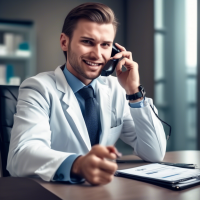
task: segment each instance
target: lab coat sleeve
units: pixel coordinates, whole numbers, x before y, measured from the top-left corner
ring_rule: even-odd
[[[19,89],[19,93],[17,107],[17,111],[14,117],[14,124],[11,133],[11,138],[8,157],[7,165],[7,169],[12,176],[19,177],[30,176],[35,175],[41,177],[43,180],[48,181],[52,180],[56,171],[64,160],[69,156],[73,154],[71,153],[62,152],[51,149],[51,132],[49,122],[50,111],[51,101],[51,97],[48,91],[45,87],[45,84],[41,84],[36,77],[27,79],[23,82]]]
[[[134,153],[146,161],[154,162],[158,162],[163,160],[166,150],[166,139],[164,130],[161,122],[156,116],[152,109],[158,114],[157,110],[153,104],[152,99],[148,98],[145,98],[144,103],[144,107],[138,108],[132,108],[127,104],[125,105],[125,109],[123,121],[123,128],[122,133],[120,138],[126,143],[134,148]],[[152,107],[151,109],[150,104]]]
[[[64,182],[66,181],[72,183],[81,183],[85,181],[85,179],[81,178],[75,178],[71,177],[71,168],[74,162],[80,155],[78,154],[74,154],[66,158],[57,170],[53,178],[53,181],[60,181]]]

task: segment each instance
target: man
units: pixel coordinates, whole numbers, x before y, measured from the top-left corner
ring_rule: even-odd
[[[117,48],[122,51],[111,58],[112,45],[117,31],[117,23],[113,11],[105,5],[98,3],[85,3],[73,9],[67,16],[64,23],[60,41],[61,47],[66,57],[66,64],[62,66],[57,67],[54,72],[47,72],[39,74],[24,81],[20,86],[17,107],[17,112],[14,117],[14,125],[12,130],[7,169],[12,176],[27,176],[36,175],[47,181],[68,181],[72,183],[79,183],[85,179],[90,183],[96,185],[105,184],[111,181],[118,165],[110,160],[116,159],[117,150],[113,146],[119,137],[125,142],[134,148],[135,154],[148,161],[154,162],[162,160],[165,154],[166,145],[165,134],[162,126],[160,122],[152,111],[149,105],[153,106],[152,100],[141,96],[134,100],[126,101],[126,95],[141,94],[138,68],[138,64],[132,60],[131,52],[126,51],[126,49],[120,45],[116,43]],[[104,66],[110,59],[120,59],[116,67],[117,78],[112,76],[106,77],[99,76]],[[126,67],[126,71],[122,72],[122,65]],[[86,97],[86,93],[92,96]]]

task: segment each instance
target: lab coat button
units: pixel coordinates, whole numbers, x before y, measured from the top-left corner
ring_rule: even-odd
[[[59,174],[59,180],[63,180],[64,179],[64,175],[63,174]]]

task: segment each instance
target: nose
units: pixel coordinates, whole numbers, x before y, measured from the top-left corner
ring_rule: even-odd
[[[102,50],[100,45],[96,45],[94,46],[93,46],[90,56],[96,59],[97,60],[98,59],[102,59]]]

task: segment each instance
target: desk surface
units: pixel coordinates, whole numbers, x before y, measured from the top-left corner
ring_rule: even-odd
[[[33,179],[33,183],[34,182],[46,189],[53,195],[52,200],[56,196],[59,198],[69,200],[75,199],[88,200],[103,200],[126,200],[130,199],[145,200],[154,200],[158,199],[167,200],[189,200],[187,199],[200,200],[200,185],[181,191],[175,191],[164,188],[154,185],[147,183],[125,178],[118,177],[114,177],[111,183],[103,186],[91,186],[86,182],[83,184],[77,185],[73,185],[62,183],[53,183],[45,182],[39,179]],[[192,163],[196,164],[200,167],[200,151],[179,151],[175,152],[170,152],[166,153],[164,160],[166,162],[171,162]],[[133,161],[130,163],[119,163],[119,169],[129,168],[143,165],[148,164],[136,156],[123,156],[122,160],[123,159],[130,159]],[[4,179],[4,181],[9,179],[11,180],[16,178],[0,178],[0,185]],[[29,178],[18,178],[17,177],[18,181]],[[0,198],[2,192],[0,186]]]

